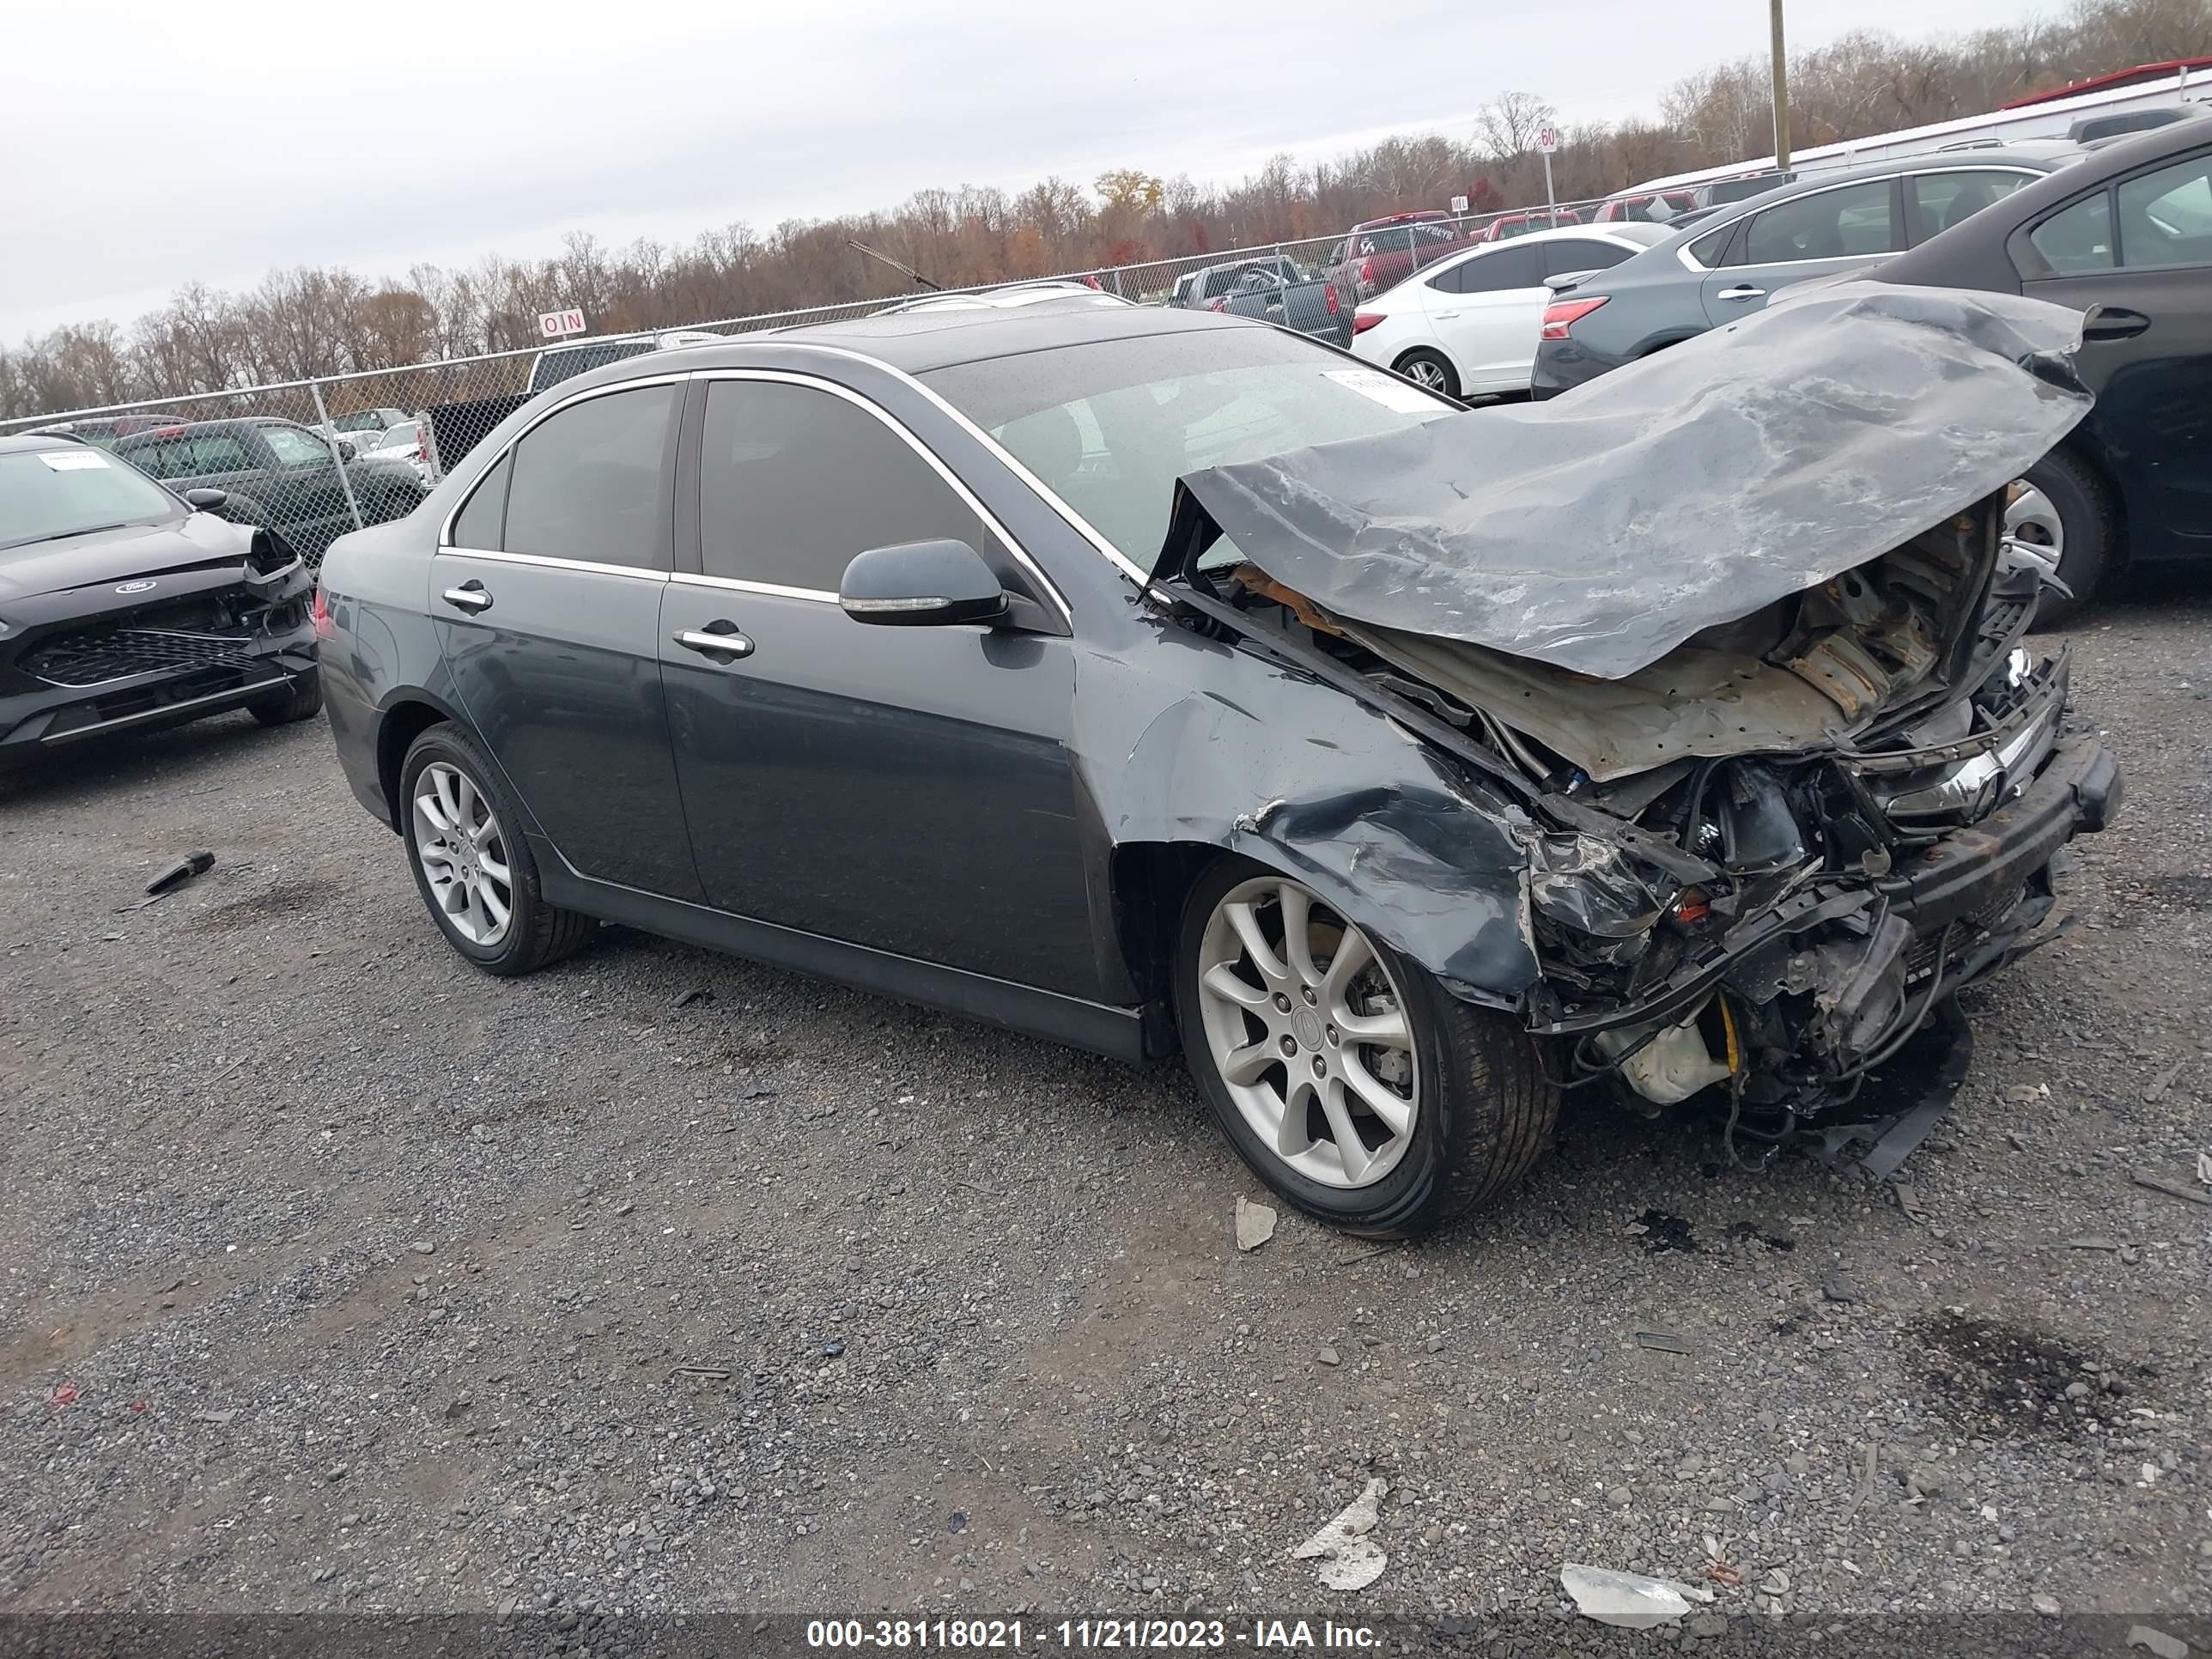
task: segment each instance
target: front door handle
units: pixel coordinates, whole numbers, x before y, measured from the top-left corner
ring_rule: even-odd
[[[1748,285],[1738,285],[1719,291],[1715,297],[1720,301],[1741,301],[1765,297],[1766,291],[1763,289]]]
[[[494,602],[493,597],[478,580],[472,579],[459,586],[444,590],[441,597],[446,603],[470,613],[479,613],[490,608]]]
[[[2084,338],[2091,340],[2115,340],[2132,337],[2146,331],[2151,325],[2151,319],[2143,313],[2126,307],[2099,307],[2083,327]]]
[[[737,630],[735,624],[719,620],[704,629],[678,631],[672,637],[675,643],[685,648],[714,658],[740,659],[749,656],[754,649],[753,641]]]

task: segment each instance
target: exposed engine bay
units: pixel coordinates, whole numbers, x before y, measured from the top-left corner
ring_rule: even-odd
[[[1474,416],[1188,478],[1158,575],[1172,574],[1185,624],[1262,649],[1354,693],[1468,765],[1470,785],[1499,794],[1526,862],[1516,876],[1539,973],[1512,1005],[1530,1030],[1554,1039],[1564,1087],[1608,1081],[1647,1110],[1711,1091],[1746,1133],[1775,1138],[1850,1101],[1960,988],[2034,946],[2053,908],[2052,862],[2077,830],[2102,829],[2119,804],[2117,768],[2094,735],[2068,728],[2066,656],[2039,657],[2024,643],[2044,575],[2000,539],[2006,483],[2087,409],[2065,367],[2057,308],[2015,301],[2002,315],[1931,313],[1873,301],[1900,356],[1974,395],[1931,418],[1997,441],[1963,468],[1954,456],[1918,457],[1893,498],[1852,508],[1784,548],[1605,548],[1606,532],[1577,524],[1559,569],[1626,571],[1588,590],[1547,568],[1547,549],[1519,545],[1507,568],[1483,501],[1498,494],[1480,470],[1495,450],[1547,442],[1541,412],[1507,446],[1485,444]],[[1583,488],[1631,538],[1652,504],[1620,507],[1623,478],[1651,497],[1654,448],[1679,463],[1682,431],[1656,418],[1637,424],[1615,473],[1586,460]],[[1927,434],[1883,434],[1875,404],[1814,410],[1759,380],[1744,395],[1827,440],[1823,462],[1856,446],[1864,462]],[[1763,373],[1791,375],[1790,344],[1833,351],[1776,307],[1763,321],[1781,341]],[[1758,478],[1767,536],[1790,499],[1785,468]],[[1756,425],[1742,429],[1736,471],[1756,470],[1772,452]],[[1406,477],[1370,484],[1362,461],[1406,468]],[[1348,496],[1368,491],[1395,503],[1387,517]],[[1403,511],[1407,498],[1437,502],[1430,519]]]

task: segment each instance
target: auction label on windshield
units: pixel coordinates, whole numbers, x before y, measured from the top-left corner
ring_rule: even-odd
[[[49,468],[57,471],[100,468],[108,465],[106,456],[94,449],[71,449],[62,451],[38,451],[41,459]]]
[[[1214,1652],[1233,1650],[1376,1651],[1382,1645],[1372,1627],[1328,1620],[1261,1619],[1234,1624],[1219,1619],[1092,1618],[1043,1622],[1030,1619],[877,1619],[809,1620],[805,1631],[809,1649],[866,1650],[929,1650],[978,1651],[997,1650],[1061,1652],[1112,1650]]]
[[[1325,370],[1323,376],[1396,412],[1413,414],[1437,414],[1443,409],[1437,398],[1390,374],[1374,369]]]

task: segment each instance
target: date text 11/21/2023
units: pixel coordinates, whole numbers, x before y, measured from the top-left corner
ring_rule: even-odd
[[[807,1646],[817,1649],[975,1650],[1035,1649],[1202,1651],[1228,1649],[1364,1650],[1380,1646],[1376,1634],[1369,1626],[1301,1620],[1256,1620],[1248,1630],[1231,1630],[1220,1620],[1087,1619],[1040,1625],[1013,1619],[863,1620],[811,1620],[806,1627]]]

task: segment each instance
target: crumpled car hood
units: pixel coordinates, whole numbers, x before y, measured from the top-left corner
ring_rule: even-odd
[[[1637,673],[1705,629],[1741,618],[1881,556],[2014,480],[2082,419],[2092,402],[2069,361],[2081,343],[2081,313],[2033,299],[1850,280],[1798,289],[1761,313],[1604,376],[1559,400],[1458,413],[1397,432],[1192,472],[1182,481],[1250,562],[1341,618],[1486,647],[1612,680]]]

